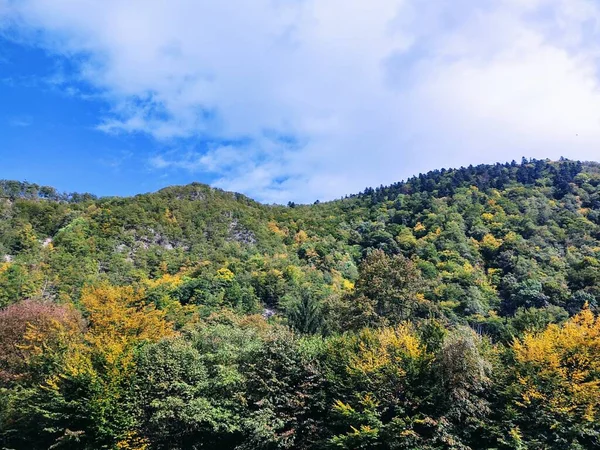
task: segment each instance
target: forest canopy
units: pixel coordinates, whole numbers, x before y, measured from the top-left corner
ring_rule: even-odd
[[[195,184],[169,187],[154,193],[125,198],[61,193],[50,187],[15,181],[0,181],[0,449],[600,449],[600,164],[525,159],[512,163],[439,170],[337,200],[309,205],[262,205],[242,195]]]

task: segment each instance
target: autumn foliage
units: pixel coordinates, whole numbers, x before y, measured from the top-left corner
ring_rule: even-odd
[[[597,427],[600,422],[600,319],[587,308],[561,326],[553,324],[540,333],[527,333],[523,338],[515,340],[512,346],[514,354],[514,380],[509,388],[513,398],[513,408],[519,419],[518,433],[533,444],[539,442],[541,436],[547,435],[558,443],[563,442],[565,446],[577,443],[591,445],[598,442],[592,437],[597,434]]]
[[[31,300],[27,300],[14,304],[0,311],[0,383],[5,384],[33,374],[27,368],[38,357],[59,351],[67,346],[75,338],[83,332],[84,324],[80,314],[70,305],[59,305],[54,303]]]

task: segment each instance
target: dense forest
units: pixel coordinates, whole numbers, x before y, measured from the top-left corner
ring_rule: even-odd
[[[243,196],[195,183],[128,198],[59,193],[52,188],[24,182],[0,181],[0,449],[524,449],[600,449],[600,163],[524,159],[513,163],[433,171],[387,187],[371,188],[339,200],[308,205],[263,205]]]

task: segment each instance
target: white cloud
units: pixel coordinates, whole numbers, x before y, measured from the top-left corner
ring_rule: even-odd
[[[218,1],[23,0],[8,3],[11,30],[34,37],[35,43],[80,61],[80,78],[100,89],[111,106],[111,114],[99,119],[99,128],[107,132],[144,132],[183,149],[149,157],[150,166],[162,170],[185,170],[212,173],[221,187],[240,191],[267,201],[310,200],[336,197],[372,185],[393,182],[419,171],[465,164],[535,157],[597,159],[600,136],[600,95],[598,77],[600,49],[600,8],[595,0],[433,0],[426,2],[415,0],[226,0]],[[218,142],[189,149],[190,142]]]

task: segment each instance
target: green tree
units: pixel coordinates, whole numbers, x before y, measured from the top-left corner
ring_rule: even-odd
[[[379,318],[385,322],[396,323],[410,318],[422,308],[425,302],[422,293],[425,287],[420,271],[414,262],[401,255],[387,256],[382,250],[375,250],[368,255],[360,266],[360,274],[355,286],[357,297],[363,296],[373,302],[375,312]]]

